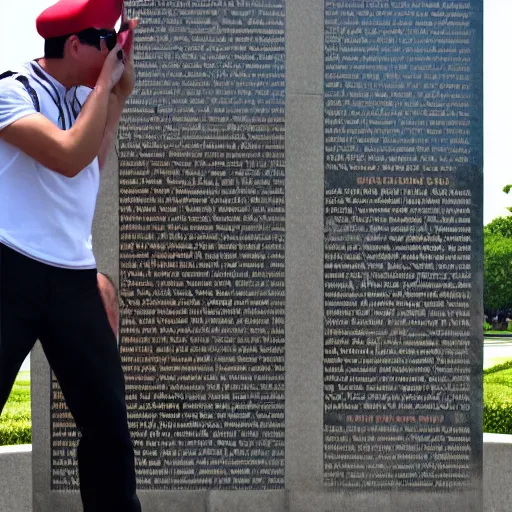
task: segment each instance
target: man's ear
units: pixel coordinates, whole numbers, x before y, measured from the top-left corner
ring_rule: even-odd
[[[67,54],[75,58],[78,58],[80,43],[79,37],[75,35],[71,35],[67,40],[65,44],[65,55]]]

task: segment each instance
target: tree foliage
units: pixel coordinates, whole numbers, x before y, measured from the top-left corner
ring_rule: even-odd
[[[486,234],[484,238],[484,308],[487,310],[498,310],[512,307],[512,237],[504,237],[497,235],[490,235]]]
[[[508,184],[501,190],[506,194],[508,194],[512,188],[512,184]],[[511,212],[512,212],[512,207],[506,207],[507,210]]]
[[[507,217],[499,217],[495,219],[488,224],[484,228],[484,233],[485,237],[491,236],[495,236],[503,238],[512,238],[512,215]]]
[[[512,216],[500,217],[495,219],[484,227],[484,309],[487,311],[495,311],[512,308]],[[505,194],[509,194],[512,189],[512,184],[508,184],[502,190]],[[512,207],[506,207],[511,213]]]

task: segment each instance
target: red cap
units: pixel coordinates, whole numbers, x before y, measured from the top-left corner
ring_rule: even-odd
[[[116,23],[122,14],[123,0],[60,0],[42,12],[38,17],[36,21],[37,32],[45,39],[57,37],[65,35],[77,33],[88,28],[103,28],[114,29]]]

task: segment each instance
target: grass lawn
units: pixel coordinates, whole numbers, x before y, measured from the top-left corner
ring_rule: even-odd
[[[31,413],[30,390],[30,371],[19,372],[10,396],[0,417],[0,445],[31,444]]]
[[[484,337],[489,334],[498,335],[512,335],[512,331],[498,331],[491,330],[487,331],[484,331]]]
[[[504,404],[512,404],[512,368],[489,374],[484,376],[484,401],[487,401],[495,399]]]

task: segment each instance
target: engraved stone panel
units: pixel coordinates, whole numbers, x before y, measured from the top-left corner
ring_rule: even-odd
[[[475,484],[481,459],[480,355],[481,203],[482,170],[481,111],[481,58],[477,42],[481,40],[479,2],[380,2],[327,0],[325,16],[325,198],[324,483],[329,487],[368,489],[408,488],[441,490],[466,488]]]
[[[279,488],[284,484],[284,8],[280,1],[217,2],[177,2],[132,3],[133,14],[145,20],[137,39],[136,65],[138,72],[137,89],[129,102],[119,133],[120,163],[120,259],[122,310],[120,347],[126,376],[127,399],[138,465],[140,489]]]

